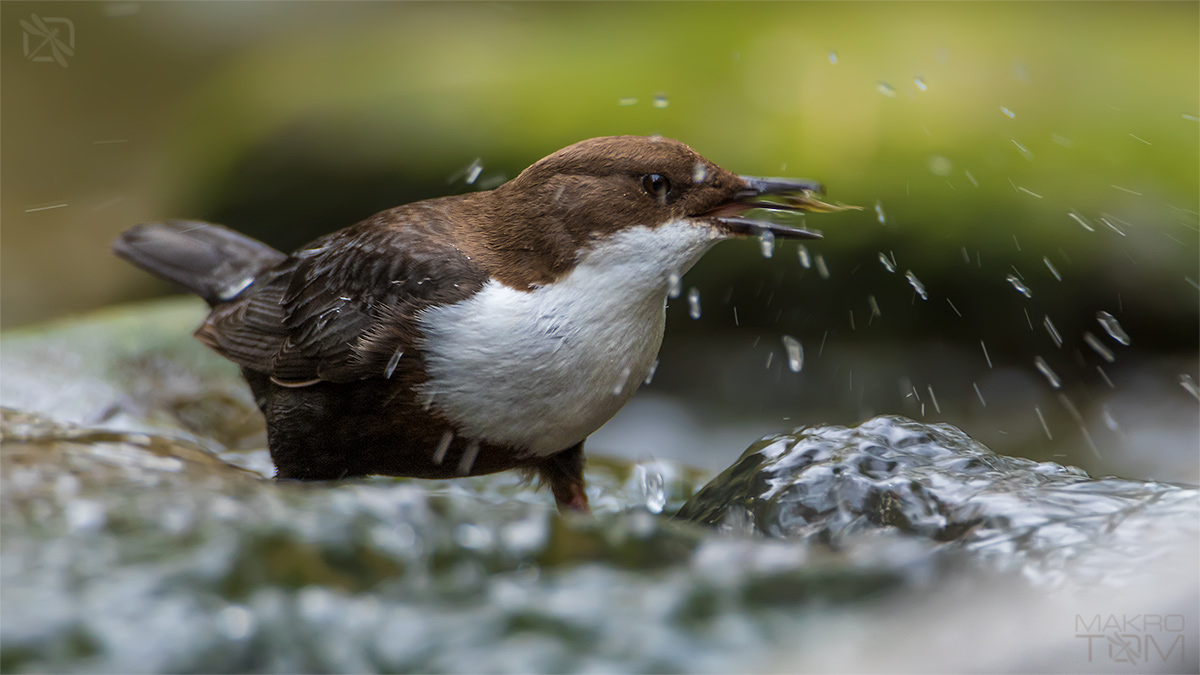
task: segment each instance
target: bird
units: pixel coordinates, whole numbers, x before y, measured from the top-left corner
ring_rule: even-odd
[[[519,470],[549,486],[560,512],[590,512],[584,475],[583,442],[629,400],[656,362],[664,330],[669,289],[714,243],[754,235],[799,239],[820,238],[818,231],[772,221],[770,212],[831,211],[849,207],[821,202],[822,185],[809,180],[739,176],[721,168],[680,141],[658,136],[612,136],[584,140],[550,154],[493,190],[434,198],[396,207],[324,236],[288,254],[224,226],[199,221],[167,220],[137,225],[120,234],[112,246],[117,256],[204,299],[211,309],[194,334],[199,341],[239,367],[266,422],[268,446],[278,480],[316,481],[382,475],[437,479]]]

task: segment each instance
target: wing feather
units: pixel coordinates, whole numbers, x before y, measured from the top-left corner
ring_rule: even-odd
[[[450,224],[447,210],[455,197],[391,209],[357,225],[317,240],[264,273],[234,301],[216,307],[195,334],[200,340],[242,367],[269,375],[279,383],[301,386],[318,381],[342,382],[389,377],[397,366],[397,353],[414,353],[420,336],[416,315],[430,305],[461,301],[477,292],[487,279],[486,273],[447,240]]]

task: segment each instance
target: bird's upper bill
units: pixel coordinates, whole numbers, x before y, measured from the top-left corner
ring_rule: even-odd
[[[710,218],[731,234],[744,236],[759,235],[769,232],[776,237],[803,239],[822,238],[821,232],[801,227],[775,222],[769,219],[771,215],[802,212],[833,212],[845,210],[860,210],[861,207],[823,202],[817,197],[825,191],[821,184],[808,180],[784,178],[766,178],[739,176],[746,186],[734,199],[705,213],[701,217]]]

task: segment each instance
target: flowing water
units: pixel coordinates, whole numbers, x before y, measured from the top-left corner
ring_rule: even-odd
[[[1074,468],[997,455],[953,427],[880,416],[851,428],[819,425],[763,438],[715,478],[673,462],[634,463],[591,457],[588,473],[595,518],[561,518],[548,495],[507,474],[445,482],[379,478],[327,484],[282,484],[271,481],[259,423],[233,369],[185,342],[195,305],[166,304],[67,324],[45,333],[5,337],[0,488],[0,668],[7,672],[374,672],[713,672],[931,669],[936,670],[1121,670],[1129,664],[1112,658],[1110,621],[1134,616],[1168,617],[1165,628],[1142,623],[1139,638],[1167,653],[1141,652],[1156,671],[1195,671],[1199,496],[1194,487],[1089,476]],[[1180,634],[1185,649],[1169,651]]]

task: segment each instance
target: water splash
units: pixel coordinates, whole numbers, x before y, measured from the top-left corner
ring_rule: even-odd
[[[810,269],[812,265],[811,257],[807,248],[802,244],[798,246],[798,257],[802,268],[806,269]]]
[[[669,101],[667,97],[664,93],[660,93],[655,95],[652,104],[654,108],[660,109],[665,108],[669,106]]]
[[[829,63],[834,64],[838,64],[838,57],[835,51],[830,51],[828,54]]]
[[[927,166],[930,172],[936,176],[943,177],[949,176],[953,169],[953,162],[948,158],[941,155],[932,155],[927,161]]]
[[[659,361],[656,359],[650,366],[646,376],[643,381],[643,384],[647,386],[651,384],[657,369],[659,365]]]
[[[1083,216],[1074,210],[1068,211],[1068,216],[1089,232],[1094,232],[1095,230],[1091,223]]]
[[[618,99],[618,106],[630,106],[638,104],[638,99],[634,97],[627,97]]]
[[[1115,354],[1106,346],[1091,332],[1085,331],[1083,334],[1083,341],[1106,361],[1110,363],[1115,362]]]
[[[616,383],[613,388],[613,396],[620,396],[625,390],[631,375],[631,371],[630,367],[626,366],[622,370]]]
[[[1012,285],[1014,289],[1021,293],[1025,298],[1032,298],[1032,290],[1022,281],[1017,276],[1009,274],[1011,275],[1006,276],[1006,281]]]
[[[769,230],[765,230],[759,237],[760,250],[763,257],[770,259],[773,255],[775,244],[775,235]]]
[[[917,88],[922,92],[927,91],[927,85],[923,78],[918,76],[914,79],[914,83]]]
[[[662,513],[667,501],[667,496],[664,477],[659,470],[639,464],[636,471],[641,474],[641,488],[645,505],[648,511],[655,514]]]
[[[667,279],[667,287],[668,297],[672,299],[678,298],[682,294],[681,278],[679,274],[675,273],[669,273]]]
[[[1061,275],[1051,262],[1048,256],[1044,256],[1043,261],[1046,266],[1054,277],[1061,282],[1063,277]]]
[[[1200,389],[1190,375],[1186,374],[1181,374],[1179,377],[1179,381],[1182,387],[1190,394],[1194,397],[1200,400]]]
[[[693,320],[699,319],[701,315],[700,293],[698,288],[693,287],[689,289],[687,296],[689,315]]]
[[[1099,311],[1096,316],[1097,320],[1113,340],[1123,345],[1128,346],[1132,343],[1129,336],[1113,315],[1104,311]]]
[[[694,184],[702,184],[707,178],[708,172],[707,168],[703,162],[698,161],[694,163],[692,173],[692,180]]]
[[[1059,349],[1061,348],[1063,343],[1063,339],[1048,315],[1044,315],[1043,325],[1051,338]]]
[[[877,92],[887,97],[892,98],[896,97],[896,90],[889,84],[885,82],[879,82],[876,86]]]
[[[928,300],[928,294],[927,290],[923,284],[911,270],[907,270],[905,276],[908,282],[920,297],[923,300]]]
[[[886,219],[884,211],[881,202],[877,200],[874,207],[878,222],[881,224],[886,224]]]
[[[881,251],[878,255],[879,260],[886,270],[890,273],[896,273],[896,266],[894,262],[890,260],[888,256]]]
[[[1046,378],[1051,386],[1055,389],[1061,389],[1061,380],[1055,372],[1050,367],[1046,361],[1040,356],[1036,356],[1034,360],[1034,364],[1038,371],[1042,373]]]
[[[819,276],[823,280],[828,280],[830,277],[830,272],[823,255],[817,254],[814,259],[815,267]]]
[[[1015,113],[1011,110],[1002,105],[1000,109],[1003,114],[1011,119],[1015,119]]]
[[[385,369],[385,379],[390,379],[393,375],[404,353],[402,348],[397,348],[389,360]]]
[[[789,370],[794,373],[800,372],[802,368],[804,354],[802,345],[797,339],[789,335],[783,335],[781,339],[785,349],[787,356]]]

